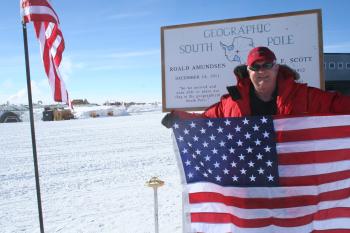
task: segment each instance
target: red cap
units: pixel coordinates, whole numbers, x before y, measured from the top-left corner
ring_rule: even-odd
[[[255,62],[259,61],[272,62],[276,60],[276,56],[275,55],[269,48],[265,47],[254,47],[249,53],[247,59],[247,64],[248,66],[252,66]]]

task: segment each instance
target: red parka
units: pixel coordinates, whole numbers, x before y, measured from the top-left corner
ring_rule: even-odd
[[[326,92],[316,88],[309,87],[305,84],[298,83],[295,81],[298,77],[297,73],[285,66],[280,65],[277,77],[277,92],[276,103],[277,111],[276,115],[293,115],[316,114],[328,114],[332,113],[337,114],[345,114],[350,113],[350,96],[344,96],[337,93]],[[237,85],[228,88],[229,94],[222,96],[220,101],[213,105],[203,112],[202,117],[215,118],[236,117],[247,116],[251,115],[250,102],[250,92],[251,82],[245,65],[235,69],[235,73],[237,78]],[[192,118],[200,116],[184,112],[175,112],[179,114],[180,118]]]
[[[277,115],[288,115],[311,114],[327,114],[331,113],[340,114],[345,114],[350,113],[350,96],[345,96],[335,92],[329,92],[323,91],[317,88],[309,87],[305,84],[295,82],[300,77],[295,71],[284,65],[280,65],[277,77],[277,98],[276,102],[277,106]],[[203,112],[202,117],[215,118],[248,116],[251,115],[250,102],[250,96],[249,92],[251,83],[245,64],[236,68],[234,72],[237,79],[237,85],[235,86],[228,87],[229,94],[223,95],[218,103],[211,106]],[[191,116],[183,112],[178,112],[181,118],[191,118],[196,116]]]

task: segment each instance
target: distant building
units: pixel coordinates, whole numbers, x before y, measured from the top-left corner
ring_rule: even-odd
[[[350,53],[324,53],[324,64],[325,78],[325,82],[326,90],[333,91],[338,91],[346,95],[350,95]]]
[[[72,103],[73,107],[75,105],[88,105],[89,103],[87,100],[87,99],[82,100],[84,99],[74,99],[73,101],[72,99]]]

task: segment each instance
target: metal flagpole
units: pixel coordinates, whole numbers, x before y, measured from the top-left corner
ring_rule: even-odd
[[[146,182],[146,185],[153,188],[154,192],[154,210],[155,228],[155,233],[159,233],[158,215],[158,200],[157,191],[158,187],[160,187],[164,185],[164,181],[161,180],[156,177],[152,177],[149,181]]]
[[[22,21],[23,34],[24,44],[25,60],[26,68],[27,86],[28,98],[29,108],[29,112],[31,129],[32,145],[35,174],[36,188],[37,196],[38,210],[39,214],[40,230],[41,233],[44,233],[44,227],[42,210],[41,197],[40,190],[39,173],[37,156],[36,145],[35,133],[34,122],[33,111],[32,98],[30,76],[29,58],[28,51],[27,32],[26,23]]]

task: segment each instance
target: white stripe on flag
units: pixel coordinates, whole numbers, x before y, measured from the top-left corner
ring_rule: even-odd
[[[333,172],[346,171],[350,169],[350,160],[346,160],[344,161],[340,161],[315,164],[317,163],[311,164],[289,165],[280,165],[278,166],[279,176],[282,177],[296,177],[305,176],[316,175],[332,173]]]
[[[315,186],[307,186],[275,187],[251,187],[247,188],[243,187],[224,187],[214,184],[204,182],[189,184],[188,183],[187,188],[189,193],[208,192],[221,193],[222,195],[243,198],[278,198],[295,196],[314,195],[318,195],[321,193],[345,189],[350,187],[350,178],[339,181],[323,184]]]
[[[272,122],[274,122],[274,127],[276,131],[291,130],[298,130],[312,128],[328,127],[343,126],[350,125],[350,115],[339,115],[335,117],[333,116],[321,116],[307,117],[303,117],[301,121],[300,119],[302,118],[298,117],[292,118],[276,119]]]
[[[61,80],[60,78],[61,90],[61,94],[62,102],[64,102],[68,103],[69,100],[68,99],[67,91],[65,85],[64,80],[63,82],[63,78],[60,74]],[[59,73],[60,72],[58,68],[57,73]]]
[[[319,221],[314,221],[306,225],[299,227],[280,227],[272,225],[267,227],[257,228],[244,228],[238,227],[232,224],[217,224],[195,223],[191,223],[191,228],[192,232],[220,233],[234,232],[235,233],[280,233],[294,233],[298,232],[302,233],[307,232],[312,232],[313,230],[346,229],[350,229],[350,222],[348,218],[340,218],[336,219],[332,219]]]
[[[47,39],[51,37],[53,29],[54,29],[55,24],[51,22],[49,23],[48,24],[45,31],[45,35]]]
[[[303,141],[297,142],[290,142],[278,143],[276,144],[277,154],[286,153],[304,152],[315,151],[323,151],[334,150],[350,148],[350,138],[338,138],[336,139],[314,140]]]
[[[60,44],[62,40],[62,39],[58,34],[55,40],[50,49],[50,52],[53,58],[55,58],[57,51],[57,49]]]

